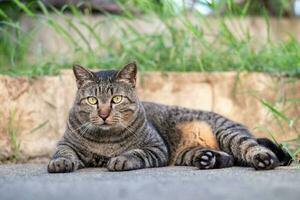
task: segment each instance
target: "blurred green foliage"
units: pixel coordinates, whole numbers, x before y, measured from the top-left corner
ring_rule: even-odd
[[[210,18],[189,10],[178,11],[171,0],[138,0],[117,1],[123,12],[119,15],[102,12],[106,18],[95,26],[87,22],[83,17],[91,15],[90,11],[79,9],[77,5],[68,4],[60,8],[56,8],[50,5],[46,6],[42,1],[25,1],[15,0],[0,5],[0,15],[2,19],[0,23],[0,73],[10,74],[39,75],[58,73],[60,68],[68,68],[75,62],[79,62],[88,66],[104,66],[108,68],[113,68],[129,61],[136,60],[142,70],[191,71],[258,71],[285,74],[292,76],[299,76],[300,72],[300,43],[291,34],[286,41],[272,41],[268,39],[260,44],[258,48],[254,48],[255,40],[246,29],[241,28],[243,33],[242,37],[237,37],[230,28],[230,22],[226,21],[227,17],[238,14],[237,19],[241,19],[249,14],[251,5],[247,0],[245,5],[235,5],[232,0],[208,3],[201,1],[216,11]],[[29,30],[23,28],[20,19],[20,13],[53,29],[69,44],[73,52],[69,53],[75,56],[71,58],[61,55],[45,55],[43,49],[29,49],[39,27],[33,27]],[[132,22],[138,19],[142,19],[146,21],[159,21],[164,28],[152,33],[143,33]],[[107,39],[97,33],[105,23],[110,23],[118,29]],[[91,49],[90,39],[82,32],[88,32],[96,42]],[[267,30],[269,25],[269,15],[264,15]],[[216,12],[226,7],[226,15]],[[80,23],[76,23],[72,16],[76,16]],[[211,25],[210,19],[218,22]],[[201,22],[202,26],[194,23],[194,21]],[[216,37],[211,42],[208,37]],[[217,28],[217,33],[210,31]],[[124,22],[127,26],[120,26]],[[57,16],[62,20],[56,20]],[[70,30],[75,36],[70,34]],[[67,27],[61,23],[67,24]]]

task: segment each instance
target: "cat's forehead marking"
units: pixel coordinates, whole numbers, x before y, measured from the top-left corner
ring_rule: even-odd
[[[100,91],[103,91],[103,87],[105,88],[114,86],[112,84],[114,80],[114,78],[117,72],[116,70],[104,70],[106,71],[101,71],[95,72],[97,79],[96,81],[97,85],[100,89]]]
[[[95,72],[95,74],[99,79],[100,80],[112,80],[115,76],[117,74],[117,70],[103,70],[105,71],[101,71]]]
[[[118,72],[117,70],[106,70],[104,71],[93,72],[96,76],[96,79],[94,79],[94,83],[89,85],[83,90],[82,95],[83,96],[96,96],[103,101],[106,101],[116,94],[130,95],[130,93],[128,93],[128,88],[124,87],[124,84],[119,84],[119,83],[115,81],[116,76]]]
[[[97,85],[112,85],[113,81],[113,77],[107,77],[103,78],[101,77],[97,77],[97,80],[96,81]]]

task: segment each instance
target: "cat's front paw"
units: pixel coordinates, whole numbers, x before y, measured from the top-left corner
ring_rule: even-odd
[[[143,168],[143,163],[141,160],[134,156],[128,155],[124,156],[122,155],[120,156],[114,157],[110,159],[107,165],[107,169],[110,171],[126,171],[130,170],[139,169]]]
[[[71,172],[75,170],[75,164],[70,160],[66,158],[58,158],[51,160],[48,165],[48,167],[47,169],[49,173],[64,173]]]
[[[251,163],[253,167],[257,170],[266,170],[273,169],[279,165],[279,162],[276,156],[271,152],[265,151],[261,151],[263,152],[255,152],[251,157],[252,162]]]

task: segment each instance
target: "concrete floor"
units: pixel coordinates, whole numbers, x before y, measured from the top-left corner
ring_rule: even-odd
[[[0,200],[40,200],[45,199],[58,200],[62,199],[83,200],[85,199],[90,200],[98,199],[105,200],[113,199],[136,200],[158,200],[162,199],[167,200],[188,200],[192,199],[217,200],[245,200],[243,199],[256,200],[260,199],[267,200],[275,200],[279,199],[292,200],[300,200],[300,166],[284,167],[271,171],[256,171],[250,168],[231,168],[215,170],[198,170],[194,168],[186,167],[170,167],[151,169],[147,169],[125,172],[109,172],[104,169],[84,169],[73,173],[65,174],[47,174],[45,165],[29,164],[21,165],[0,165]]]

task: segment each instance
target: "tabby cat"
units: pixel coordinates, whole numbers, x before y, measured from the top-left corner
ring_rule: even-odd
[[[288,165],[292,158],[277,145],[265,138],[255,139],[243,125],[232,121],[216,113],[139,101],[135,90],[136,82],[137,67],[135,63],[130,63],[118,71],[112,70],[93,72],[77,65],[73,69],[78,89],[73,106],[70,111],[64,136],[59,142],[52,159],[48,165],[48,172],[53,173],[71,172],[80,168],[93,167],[105,167],[110,171],[118,171],[131,170],[154,167],[161,167],[169,165],[186,166],[194,166],[200,169],[212,169],[230,167],[234,165],[243,166],[251,166],[258,170],[265,170],[272,169],[280,165]]]

